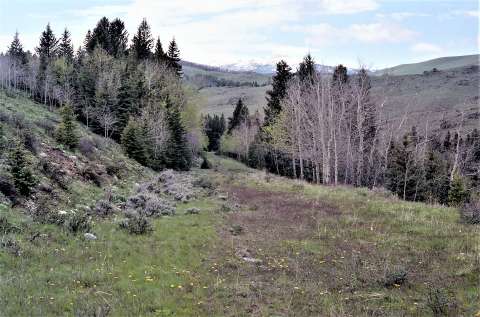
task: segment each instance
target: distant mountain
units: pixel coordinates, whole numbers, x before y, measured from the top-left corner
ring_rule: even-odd
[[[276,69],[276,64],[266,64],[258,63],[254,61],[248,62],[241,62],[229,64],[218,66],[218,68],[225,71],[244,72],[248,72],[267,75],[271,75],[275,73]],[[316,68],[318,72],[325,73],[333,73],[335,66],[324,65],[320,64],[316,64]],[[349,74],[355,73],[359,70],[355,69],[348,69]],[[291,65],[293,70],[297,69],[295,65]]]
[[[405,64],[400,65],[393,67],[375,71],[373,74],[378,75],[382,75],[386,74],[393,75],[408,75],[421,74],[425,72],[432,71],[433,69],[442,70],[446,70],[468,66],[475,65],[479,65],[479,61],[480,55],[477,54],[475,55],[455,56],[439,58],[417,63]]]

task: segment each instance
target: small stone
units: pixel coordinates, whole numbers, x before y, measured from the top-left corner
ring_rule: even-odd
[[[219,195],[218,198],[222,200],[227,200],[228,196],[226,195]]]
[[[90,240],[96,240],[97,238],[94,234],[90,233],[85,233],[84,236],[85,239]]]

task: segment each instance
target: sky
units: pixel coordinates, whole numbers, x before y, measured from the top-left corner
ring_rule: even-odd
[[[88,29],[92,29],[101,17],[120,18],[125,22],[131,39],[142,19],[146,18],[155,37],[159,36],[165,46],[174,36],[180,49],[182,59],[209,65],[220,65],[253,61],[259,63],[273,63],[283,59],[295,66],[307,53],[311,53],[317,63],[328,65],[344,64],[350,67],[364,66],[375,69],[445,56],[479,54],[479,0],[182,0],[108,0],[102,1],[86,0],[78,1],[56,0],[0,0],[0,51],[6,51],[17,30],[25,49],[33,51],[46,24],[50,23],[55,33],[59,36],[65,27],[70,30],[75,48],[81,45]]]

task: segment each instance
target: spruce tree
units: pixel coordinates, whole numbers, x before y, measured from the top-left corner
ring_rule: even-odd
[[[315,68],[315,64],[314,60],[310,54],[307,54],[304,58],[302,62],[300,63],[299,68],[297,72],[298,76],[301,81],[309,80],[312,81],[316,71]]]
[[[180,77],[183,75],[182,70],[182,66],[180,63],[180,52],[176,43],[175,39],[171,39],[173,40],[170,42],[167,54],[169,67]]]
[[[25,64],[28,62],[26,53],[23,49],[23,46],[20,41],[18,32],[19,31],[15,32],[14,38],[8,49],[7,54],[14,59],[15,62],[19,64]]]
[[[110,31],[110,23],[107,17],[102,17],[98,22],[96,26],[91,33],[90,39],[86,45],[87,51],[91,53],[97,46],[108,52],[111,52]]]
[[[122,133],[121,139],[121,143],[124,150],[128,157],[134,159],[138,162],[143,165],[147,165],[147,152],[145,146],[145,140],[143,130],[140,124],[131,116],[128,123]]]
[[[59,41],[58,50],[58,56],[63,57],[69,62],[73,62],[74,52],[73,45],[72,45],[70,36],[70,32],[65,28],[65,29]]]
[[[450,185],[450,189],[448,193],[448,205],[451,206],[457,207],[461,206],[468,201],[469,197],[469,193],[466,184],[466,180],[462,176],[457,173],[456,172]]]
[[[117,18],[112,21],[109,26],[109,39],[110,47],[109,54],[117,58],[123,56],[126,51],[128,43],[128,33],[126,30],[125,25],[123,21]]]
[[[24,196],[29,196],[33,187],[37,184],[37,180],[33,174],[31,167],[31,163],[28,161],[26,151],[25,151],[21,142],[17,142],[11,151],[9,157],[10,172],[11,172],[14,182],[15,186],[20,193]]]
[[[234,111],[232,117],[227,120],[229,120],[228,125],[228,129],[227,133],[230,134],[235,128],[239,126],[248,119],[249,113],[249,112],[248,108],[244,105],[242,100],[240,98],[237,103]]]
[[[348,80],[348,75],[347,68],[341,64],[337,66],[336,66],[333,73],[332,80],[334,84],[341,84],[339,83],[345,84]]]
[[[152,54],[151,50],[153,45],[154,41],[151,34],[150,27],[144,18],[138,28],[137,32],[134,36],[132,42],[131,50],[133,54],[138,60],[142,60],[150,58]]]
[[[264,110],[265,116],[264,122],[264,126],[267,126],[273,123],[275,119],[282,110],[281,103],[282,99],[286,96],[287,88],[288,83],[292,77],[291,69],[285,61],[281,60],[276,66],[276,74],[273,76],[272,89],[267,91],[267,106]]]
[[[48,67],[52,61],[56,56],[58,45],[58,41],[55,36],[49,24],[47,24],[45,31],[43,31],[40,39],[40,43],[36,50],[39,56],[39,70],[37,76],[37,85],[42,88],[46,79],[46,72]],[[44,101],[46,104],[46,92],[44,92]]]
[[[160,38],[157,38],[154,55],[155,61],[157,61],[159,63],[166,62],[167,60],[167,56],[164,51],[161,43]]]
[[[205,122],[204,131],[208,139],[208,151],[218,151],[220,147],[220,140],[226,128],[225,117],[224,119],[223,113],[221,116],[215,115],[213,117],[209,115],[205,118]]]
[[[167,100],[167,120],[170,136],[167,143],[166,156],[166,161],[167,167],[177,170],[190,170],[192,158],[191,155],[191,151],[186,136],[186,131],[182,121],[180,112],[177,106],[173,105]]]
[[[78,143],[79,139],[76,130],[75,115],[73,109],[70,105],[65,105],[61,110],[61,114],[62,120],[57,128],[56,133],[56,138],[58,142],[66,146],[71,149],[75,148]]]
[[[130,116],[136,116],[140,111],[138,105],[139,98],[143,98],[141,97],[142,91],[137,91],[139,83],[134,83],[130,77],[131,71],[130,72],[131,66],[127,65],[125,70],[122,74],[121,79],[121,84],[119,88],[117,98],[117,102],[114,109],[114,116],[116,117],[117,121],[115,126],[115,130],[112,136],[114,139],[119,140],[123,130],[126,126],[129,120]]]

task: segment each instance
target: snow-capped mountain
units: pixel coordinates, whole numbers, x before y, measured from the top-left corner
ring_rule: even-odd
[[[228,71],[245,72],[252,72],[262,74],[271,74],[275,73],[276,69],[276,63],[261,63],[251,60],[253,61],[240,62],[218,66],[220,69]],[[316,70],[321,73],[325,73],[329,74],[334,72],[335,67],[327,65],[316,64]],[[349,68],[348,71],[349,74],[355,73],[359,70]],[[296,70],[295,66],[292,66],[293,70]]]

